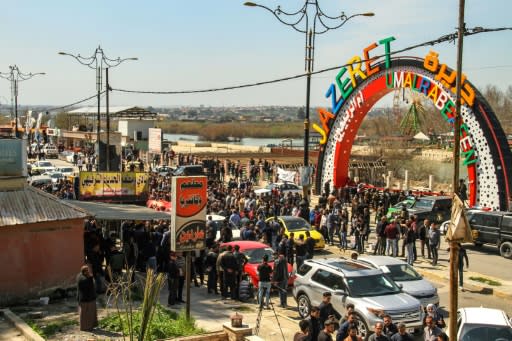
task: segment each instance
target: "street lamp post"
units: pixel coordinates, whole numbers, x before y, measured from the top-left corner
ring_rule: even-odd
[[[96,171],[99,171],[100,151],[100,122],[101,118],[100,109],[101,96],[103,81],[103,71],[104,67],[111,68],[115,67],[127,60],[138,60],[138,58],[122,58],[111,59],[106,56],[101,46],[98,46],[91,57],[82,57],[80,54],[76,55],[64,52],[59,52],[60,55],[64,55],[72,57],[78,61],[81,64],[96,70],[97,105],[97,142]],[[110,145],[109,136],[109,132],[107,132],[106,150],[106,167],[108,172],[110,169],[110,164],[109,149]],[[107,124],[107,129],[110,129],[109,124]],[[109,120],[108,116],[106,120]]]
[[[9,80],[11,83],[11,94],[14,99],[14,104],[15,126],[15,135],[14,133],[15,138],[18,138],[18,83],[22,81],[28,80],[37,75],[45,75],[45,72],[37,73],[33,73],[25,74],[20,71],[17,65],[9,66],[10,70],[8,73],[0,73],[0,77]]]
[[[279,6],[273,10],[263,5],[257,4],[253,2],[245,2],[244,6],[263,8],[271,13],[282,23],[305,35],[305,67],[307,83],[306,84],[306,104],[304,126],[304,167],[309,167],[309,141],[310,105],[311,75],[314,69],[314,54],[315,36],[341,27],[349,20],[358,16],[375,16],[372,12],[356,14],[348,16],[343,12],[337,16],[330,16],[324,13],[317,0],[305,0],[304,4],[300,9],[295,12],[285,12]],[[307,199],[307,190],[305,190],[304,195]],[[283,19],[283,17],[289,18],[290,21]],[[308,10],[311,6],[312,10]],[[312,15],[312,20],[309,19]]]

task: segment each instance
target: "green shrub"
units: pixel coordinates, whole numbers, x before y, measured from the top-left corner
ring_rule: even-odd
[[[192,319],[187,320],[184,312],[177,314],[164,308],[159,304],[157,304],[155,310],[152,320],[149,325],[149,339],[152,340],[158,339],[201,334],[206,331],[195,327],[195,320],[191,318]],[[106,330],[114,332],[122,333],[129,336],[130,332],[126,319],[121,320],[121,315],[117,314],[113,314],[100,320],[100,327]],[[142,317],[142,312],[140,309],[133,311],[132,315],[134,331],[138,338],[140,334],[140,328]]]

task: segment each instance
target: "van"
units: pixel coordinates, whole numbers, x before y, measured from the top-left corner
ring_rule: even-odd
[[[173,172],[173,176],[196,176],[205,175],[205,173],[202,165],[182,165],[184,166],[180,166]]]

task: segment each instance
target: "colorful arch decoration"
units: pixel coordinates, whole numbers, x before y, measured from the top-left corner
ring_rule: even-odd
[[[341,68],[335,79],[326,92],[326,97],[330,99],[331,109],[318,109],[321,126],[314,124],[313,128],[322,135],[316,178],[316,188],[322,188],[322,184],[330,178],[337,189],[347,184],[349,160],[353,143],[357,132],[365,116],[377,101],[390,92],[400,88],[407,88],[423,94],[432,101],[447,122],[453,124],[456,115],[455,108],[455,90],[456,72],[440,62],[437,53],[431,51],[425,58],[406,57],[402,58],[391,58],[390,47],[394,37],[389,37],[366,47],[363,52],[364,60],[357,55],[349,60],[346,67]],[[486,207],[495,210],[508,210],[512,184],[511,166],[512,157],[506,136],[495,114],[483,96],[463,75],[461,96],[462,102],[461,114],[463,123],[460,132],[461,161],[467,167],[469,182],[469,206]],[[384,60],[378,60],[369,56],[370,52],[380,45],[384,47]]]

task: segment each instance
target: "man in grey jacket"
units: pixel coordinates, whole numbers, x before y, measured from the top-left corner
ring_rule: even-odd
[[[433,222],[428,232],[428,236],[432,257],[432,265],[437,265],[438,257],[438,248],[440,241],[440,232],[438,228],[438,224],[434,223]]]

